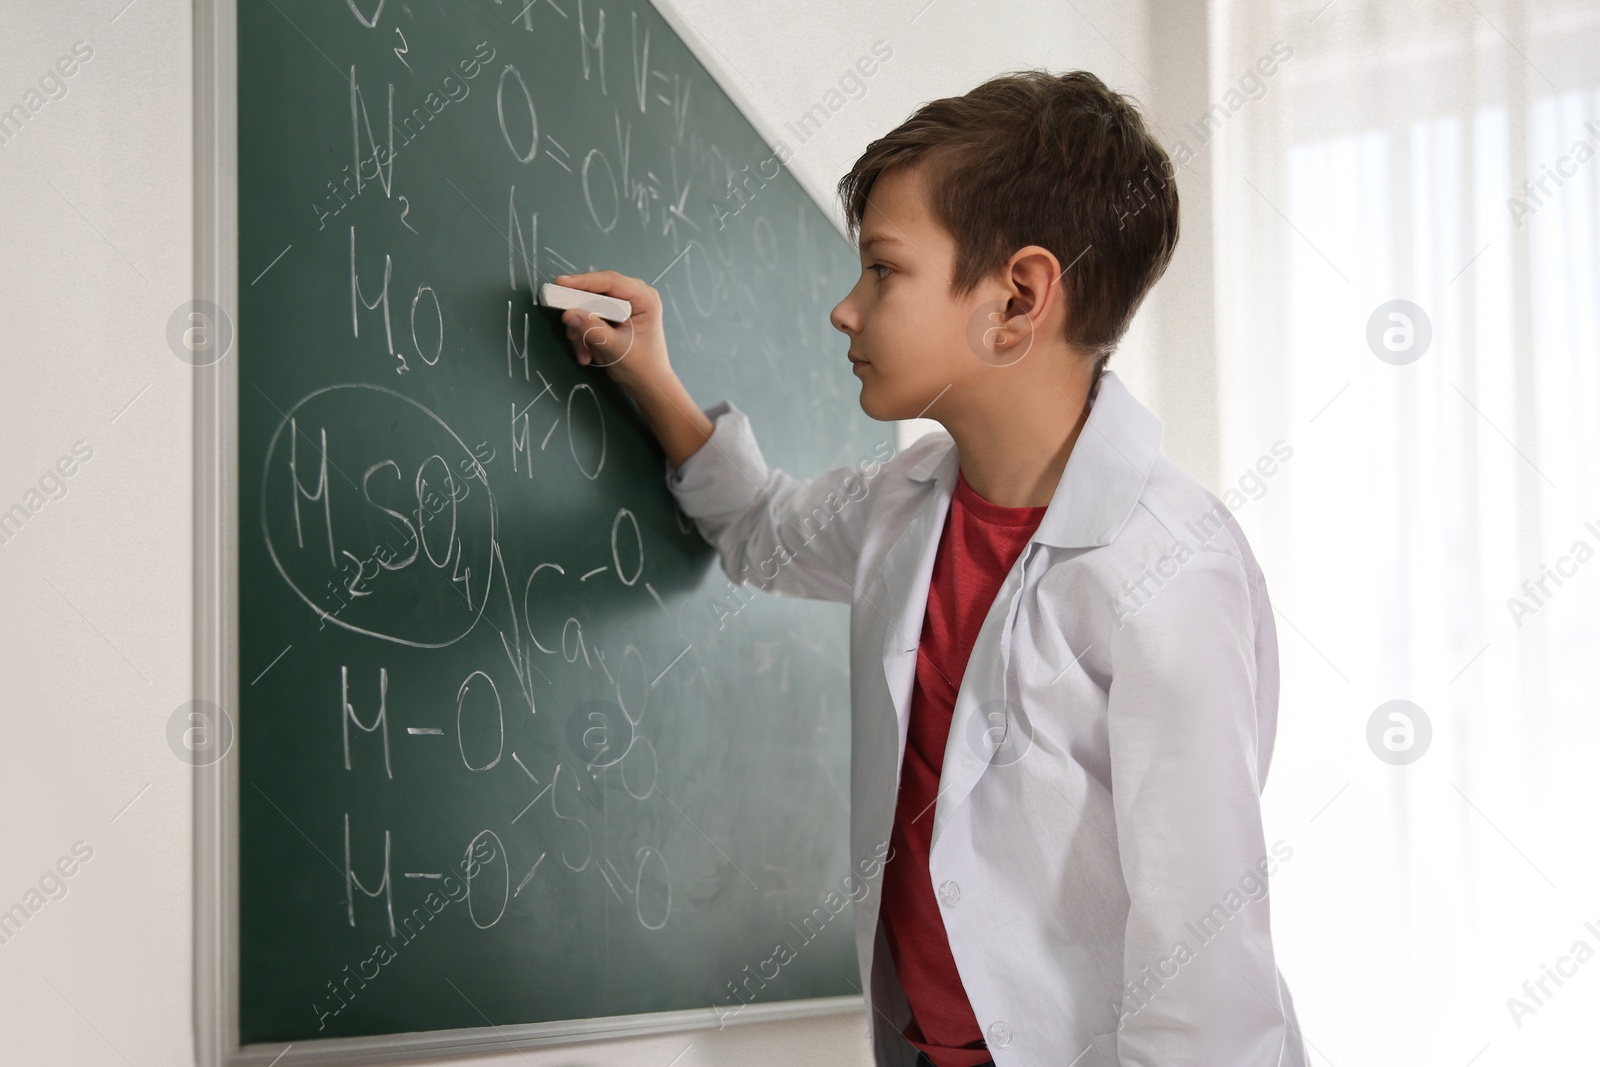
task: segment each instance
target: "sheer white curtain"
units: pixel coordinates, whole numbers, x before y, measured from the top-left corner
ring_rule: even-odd
[[[1353,1067],[1600,1063],[1600,400],[1600,3],[1554,0],[1451,0],[1443,2],[1216,0],[1212,16],[1212,111],[1174,133],[1213,165],[1223,480],[1241,488],[1237,514],[1262,562],[1278,615],[1284,679],[1277,750],[1266,790],[1268,833],[1295,848],[1273,879],[1274,936],[1314,1063]]]

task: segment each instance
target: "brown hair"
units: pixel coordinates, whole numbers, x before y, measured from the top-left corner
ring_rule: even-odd
[[[898,127],[871,143],[837,186],[852,240],[857,239],[873,183],[890,168],[926,162],[931,211],[956,240],[952,295],[963,295],[1000,268],[1017,249],[1032,243],[1048,248],[1064,266],[1062,282],[1069,309],[1064,340],[1095,358],[1095,383],[1145,295],[1167,268],[1179,237],[1179,205],[1173,167],[1165,150],[1147,128],[1136,105],[1085,70],[1058,74],[1032,69],[999,75],[963,95],[927,102]]]

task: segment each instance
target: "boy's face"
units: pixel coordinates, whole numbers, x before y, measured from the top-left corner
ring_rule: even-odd
[[[861,382],[860,404],[865,414],[882,421],[923,417],[938,418],[959,404],[964,389],[981,384],[970,379],[993,366],[975,353],[968,335],[976,322],[981,332],[984,304],[994,304],[993,287],[983,283],[959,300],[949,294],[955,251],[954,240],[928,210],[921,167],[897,167],[883,173],[874,184],[860,229],[861,277],[848,295],[831,311],[830,322],[850,339],[851,370]]]

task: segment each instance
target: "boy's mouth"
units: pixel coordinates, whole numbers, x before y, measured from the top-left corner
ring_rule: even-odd
[[[847,352],[847,356],[853,368],[857,366],[866,365],[869,361],[856,356],[852,353]]]

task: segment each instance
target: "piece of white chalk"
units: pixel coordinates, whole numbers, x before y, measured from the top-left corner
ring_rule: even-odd
[[[538,302],[542,306],[564,309],[578,309],[596,313],[602,318],[616,323],[626,322],[632,315],[631,303],[624,300],[552,283],[543,283],[540,288]]]

